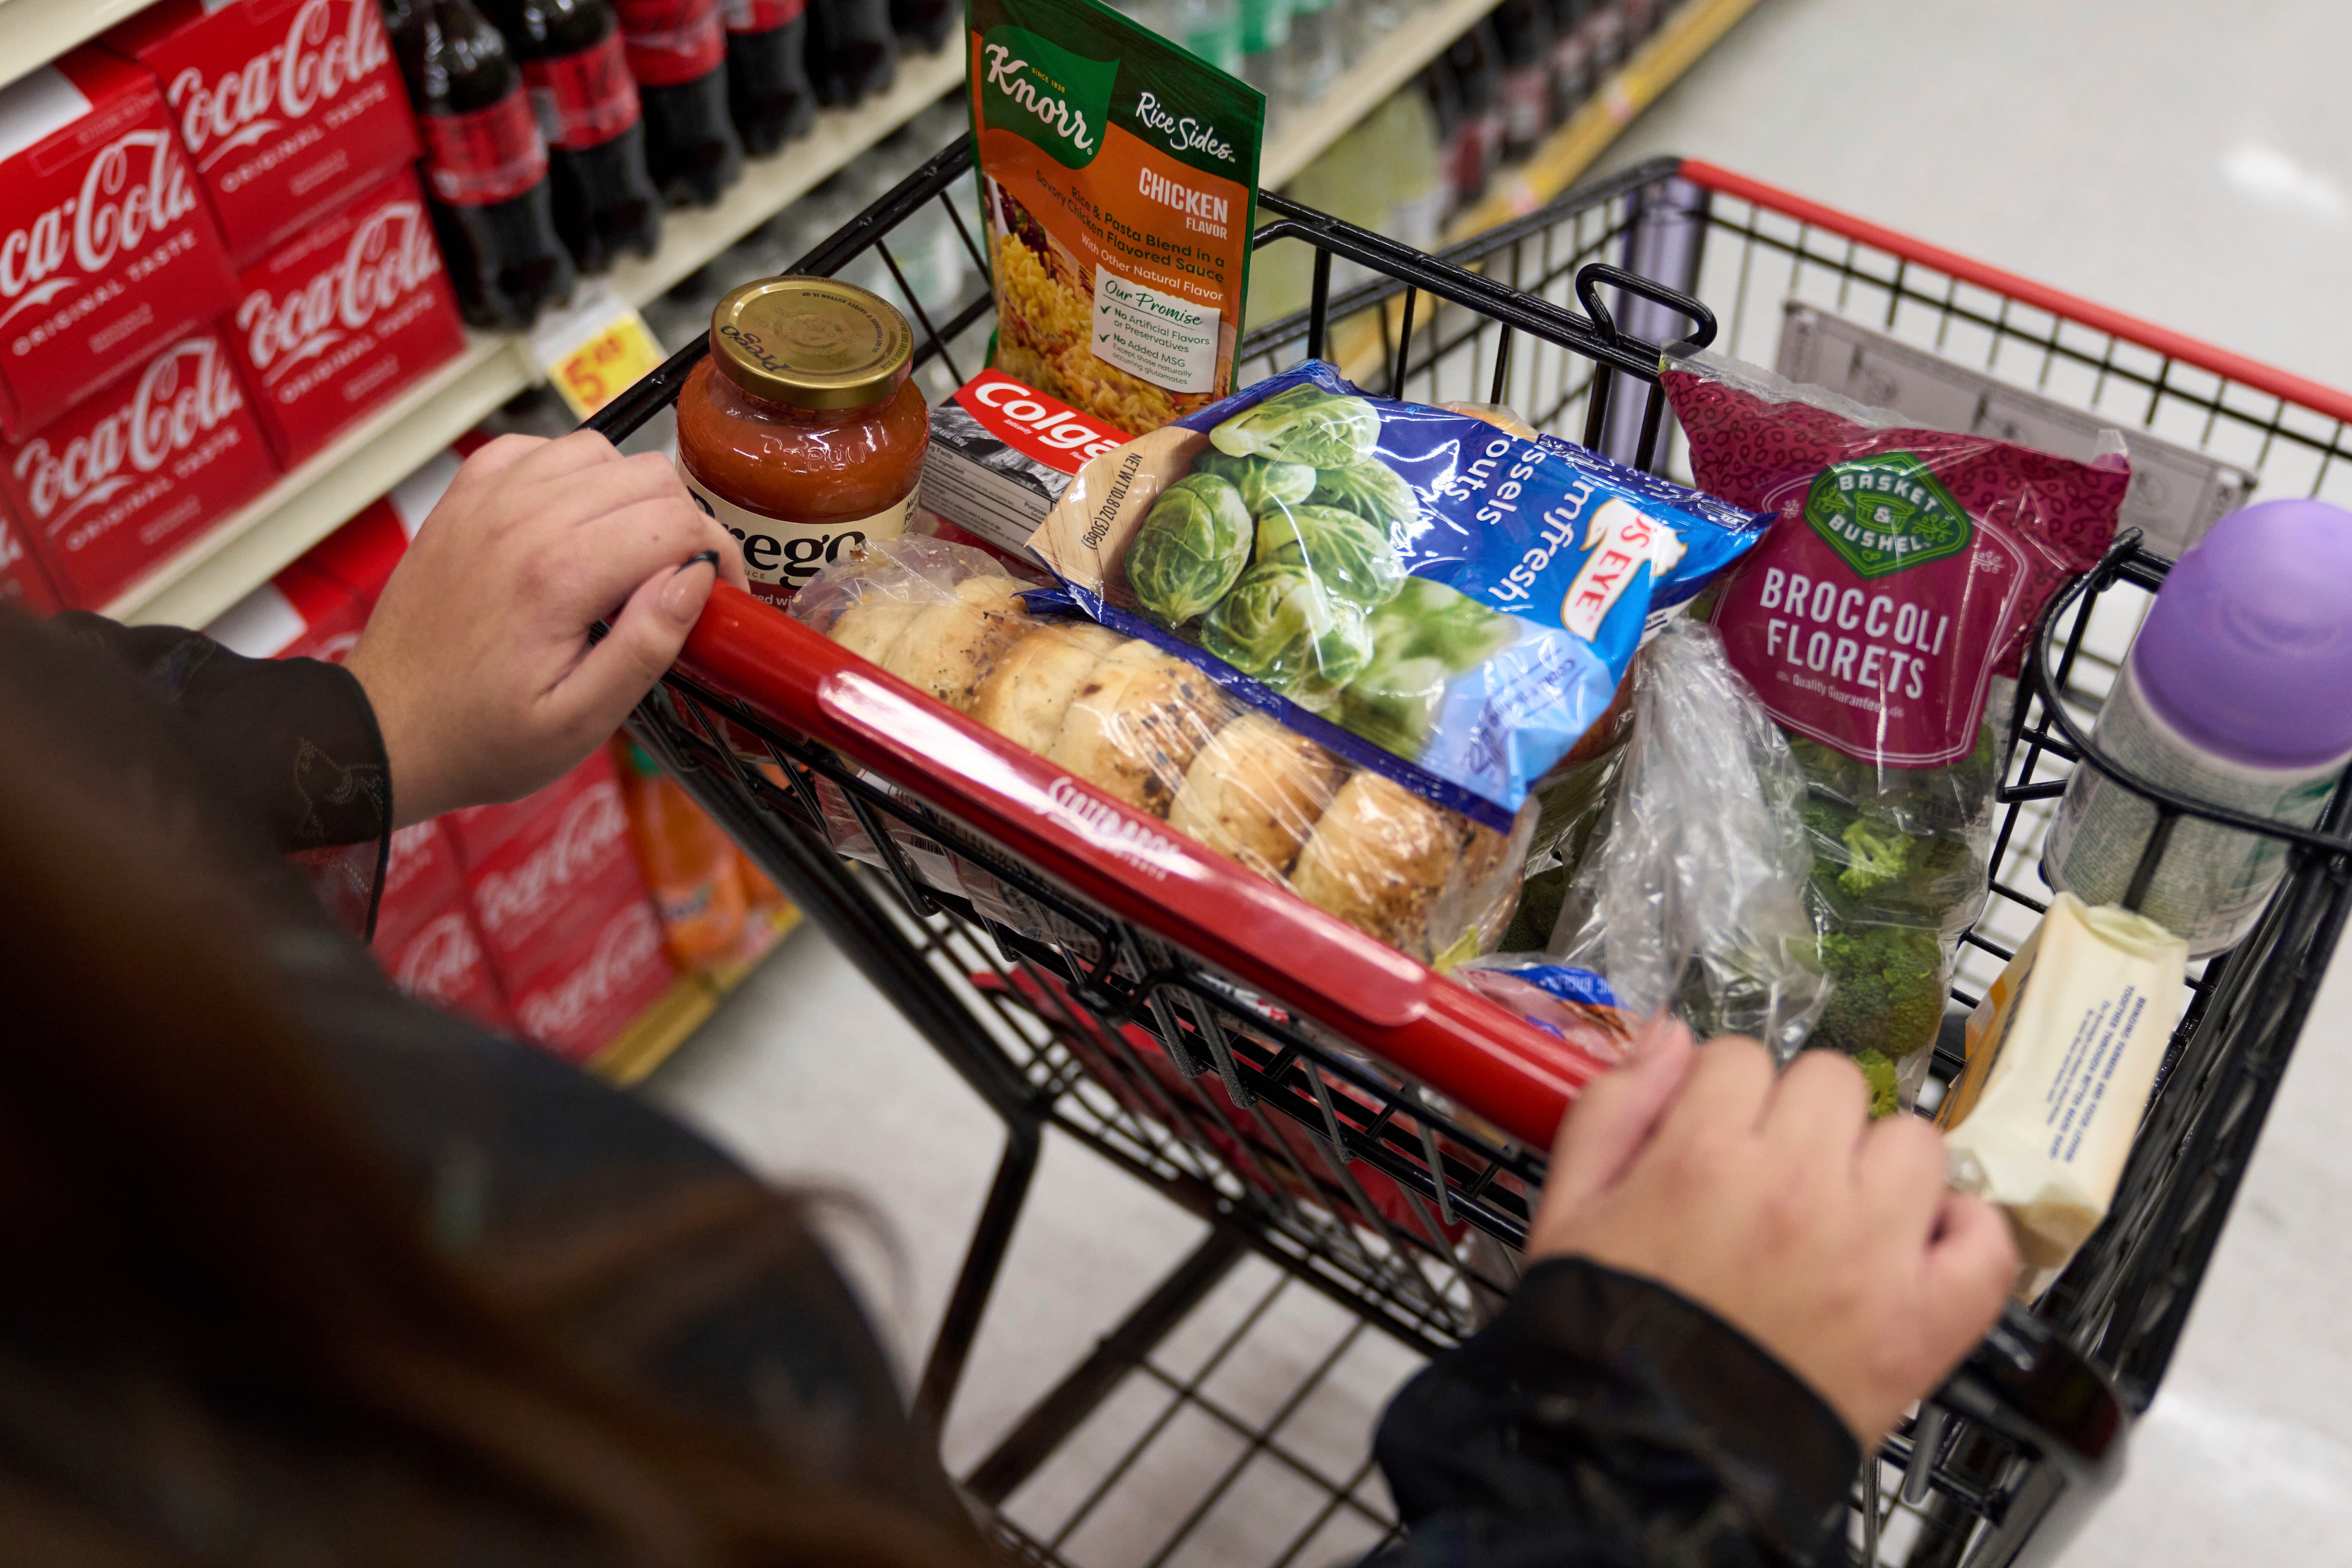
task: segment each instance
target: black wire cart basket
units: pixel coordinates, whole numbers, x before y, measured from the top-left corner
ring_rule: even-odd
[[[1457,1343],[1509,1292],[1549,1133],[1590,1068],[1533,1026],[1066,777],[769,607],[720,588],[677,668],[632,720],[632,731],[803,908],[1003,1121],[1006,1147],[915,1397],[920,1420],[943,1424],[1051,1126],[1209,1222],[1206,1239],[960,1480],[1019,1557],[1064,1563],[1071,1528],[1019,1521],[1005,1504],[1243,1258],[1261,1258],[1417,1358]],[[1307,354],[1332,359],[1373,388],[1420,398],[1497,400],[1637,467],[1671,470],[1677,444],[1655,383],[1662,339],[1740,348],[1773,315],[1860,327],[1942,363],[1978,367],[2091,420],[2210,454],[2227,485],[2313,494],[2346,479],[2347,399],[1704,165],[1661,159],[1598,184],[1434,258],[1266,193],[1256,243],[1311,251],[1308,309],[1249,331],[1238,351],[1244,384]],[[2155,1394],[2344,918],[2348,859],[2341,792],[2313,831],[2245,819],[2122,774],[2088,742],[2089,726],[2167,560],[2130,536],[2046,612],[2015,703],[1988,913],[1966,940],[1955,1004],[1967,1007],[2045,907],[2029,888],[2045,821],[2071,766],[2098,766],[2158,805],[2140,885],[2183,815],[2284,838],[2291,868],[2252,935],[2198,974],[2109,1219],[2032,1311],[2014,1306],[1958,1373],[1863,1467],[1845,1540],[1853,1561],[1930,1568],[2048,1561],[2118,1473],[2128,1426]],[[971,163],[959,142],[804,258],[796,271],[828,274],[878,257],[914,309],[919,371],[959,384],[982,354],[991,300],[914,300],[890,246],[894,228],[937,202],[987,276],[954,188]],[[671,401],[706,345],[698,340],[591,421],[617,441]],[[1363,1478],[1285,1456],[1374,1540],[1394,1527]],[[1249,1561],[1315,1561],[1313,1523]],[[1938,1044],[1937,1082],[1959,1069],[1956,1047]],[[1150,1558],[1169,1559],[1206,1501]],[[1264,1426],[1251,1447],[1284,1452]]]

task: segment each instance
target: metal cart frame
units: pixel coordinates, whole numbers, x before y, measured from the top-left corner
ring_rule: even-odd
[[[921,1421],[943,1422],[1035,1169],[1045,1128],[1055,1126],[1211,1224],[1207,1238],[962,1479],[976,1502],[997,1509],[1243,1258],[1257,1255],[1423,1355],[1458,1342],[1509,1289],[1549,1135],[1591,1068],[1541,1032],[951,713],[787,617],[722,586],[671,674],[632,720],[632,731],[776,879],[1003,1121],[1007,1142],[915,1398]],[[2185,399],[2217,430],[2250,430],[2273,451],[2315,454],[2315,492],[2339,478],[2351,400],[1706,165],[1662,159],[1596,184],[1435,258],[1264,193],[1257,244],[1306,243],[1314,252],[1309,309],[1246,334],[1241,379],[1349,338],[1380,345],[1373,380],[1405,396],[1494,398],[1642,467],[1669,467],[1675,441],[1655,382],[1660,337],[1715,338],[1719,319],[1696,299],[1729,265],[1734,351],[1765,272],[1897,322],[1928,311],[1939,348],[1957,325],[2053,369],[2094,368],[2098,412],[2146,427]],[[2292,870],[2253,935],[2197,979],[2110,1219],[2033,1313],[2016,1308],[1858,1479],[1850,1545],[1862,1562],[1986,1565],[2048,1560],[2116,1476],[2130,1420],[2152,1398],[2347,911],[2343,791],[2315,831],[2249,822],[2122,774],[2085,740],[2112,665],[2092,634],[2101,606],[2154,589],[2167,563],[2126,542],[2048,609],[2017,698],[1992,884],[1995,907],[2029,920],[2044,907],[2019,880],[2065,766],[2096,765],[2177,816],[2224,821],[2290,840]],[[971,162],[968,141],[948,148],[800,263],[825,274],[874,249],[906,289],[887,237],[920,205],[943,202],[984,279],[987,265],[948,191]],[[919,366],[936,359],[961,382],[991,317],[986,291],[967,301],[913,300]],[[706,347],[696,342],[590,421],[617,440],[672,399]],[[1030,1561],[1059,1563],[1055,1545],[1004,1524],[1003,1538]],[[2011,952],[1990,917],[1966,941],[1995,964]],[[1352,1480],[1321,1477],[1340,1509]]]

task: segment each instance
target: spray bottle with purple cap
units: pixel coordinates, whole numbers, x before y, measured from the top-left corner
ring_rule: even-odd
[[[2305,826],[2315,822],[2352,754],[2352,512],[2319,500],[2283,500],[2255,504],[2224,518],[2169,571],[2098,721],[2094,740],[2107,755],[2151,783],[2220,805]],[[2192,959],[2231,947],[2254,924],[2286,866],[2281,842],[2184,816],[2177,821],[2138,910],[2186,939]],[[2122,900],[2158,818],[2156,806],[2084,764],[2074,771],[2043,849],[2043,880],[2095,906]]]

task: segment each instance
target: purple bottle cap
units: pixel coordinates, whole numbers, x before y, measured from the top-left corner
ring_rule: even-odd
[[[2223,518],[2172,567],[2130,652],[2135,682],[2147,702],[2192,745],[2244,765],[2282,769],[2317,767],[2352,752],[2352,511],[2315,500],[2275,500],[2250,506]]]

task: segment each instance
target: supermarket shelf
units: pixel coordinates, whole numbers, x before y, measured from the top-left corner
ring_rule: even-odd
[[[611,1082],[625,1086],[640,1081],[688,1038],[715,1010],[720,997],[699,975],[681,976],[617,1038],[589,1060],[588,1069]]]
[[[1758,4],[1758,0],[1690,0],[1626,62],[1593,97],[1542,143],[1524,165],[1505,174],[1489,195],[1448,226],[1446,243],[1455,243],[1530,213],[1561,194],[1591,165],[1637,114],[1649,106]]]
[[[1688,0],[1580,110],[1547,138],[1527,163],[1502,174],[1487,195],[1448,224],[1443,244],[1454,245],[1532,212],[1563,193],[1589,168],[1640,111],[1653,102],[1759,2],[1756,0]],[[1370,309],[1335,331],[1331,357],[1348,377],[1370,384],[1377,379],[1387,343],[1401,322],[1402,300],[1391,300],[1382,309],[1389,318],[1388,333]]]
[[[105,614],[125,622],[204,626],[504,403],[541,378],[528,339],[517,334],[470,334],[464,353],[371,416],[106,606]],[[616,267],[611,278],[616,290],[638,306],[658,296],[783,207],[841,169],[963,80],[963,60],[958,49],[944,48],[935,55],[905,58],[894,89],[853,110],[822,114],[811,133],[770,157],[751,162],[742,179],[716,205],[668,215],[662,246],[654,257]],[[6,0],[0,4],[0,38],[8,38],[7,19],[21,5],[44,5],[49,0]]]
[[[799,910],[786,906],[770,917],[774,935],[757,955],[701,973],[682,976],[620,1036],[588,1061],[589,1069],[609,1081],[626,1087],[641,1080],[682,1046],[739,984],[771,954],[801,921]]]
[[[1278,124],[1279,133],[1261,161],[1260,184],[1266,188],[1280,189],[1499,4],[1499,0],[1442,0],[1441,4],[1410,16],[1336,80],[1324,98],[1297,120]]]
[[[20,79],[77,45],[89,39],[145,7],[150,0],[7,0],[0,5],[0,88]]]

